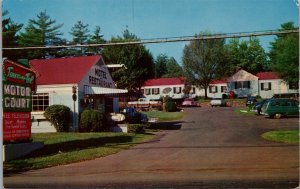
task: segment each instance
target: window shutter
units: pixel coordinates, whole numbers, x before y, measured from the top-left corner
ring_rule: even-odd
[[[261,90],[264,90],[264,83],[261,83]]]
[[[248,87],[246,87],[250,89],[251,88],[250,85],[250,81],[247,81],[247,83]]]
[[[218,87],[216,85],[215,87],[215,91],[217,94],[218,90]]]
[[[268,89],[271,90],[271,82],[269,82],[268,85],[269,85]]]

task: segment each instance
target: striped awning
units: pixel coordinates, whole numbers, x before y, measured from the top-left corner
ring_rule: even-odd
[[[84,91],[85,95],[98,95],[96,94],[103,95],[111,95],[124,94],[128,93],[128,90],[124,89],[109,88],[99,87],[84,86]]]

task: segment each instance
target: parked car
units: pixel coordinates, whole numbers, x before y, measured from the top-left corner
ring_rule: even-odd
[[[283,116],[288,116],[299,115],[299,103],[297,100],[291,99],[273,99],[275,98],[271,99],[266,103],[263,105],[261,110],[262,114],[268,116],[272,118],[274,117],[279,119],[280,118]]]
[[[125,122],[132,123],[136,123],[147,122],[148,120],[147,114],[146,116],[145,114],[138,112],[135,108],[127,107],[129,108],[125,108],[120,112],[125,115]]]
[[[197,102],[194,101],[194,99],[188,98],[184,99],[184,100],[181,105],[181,106],[188,107],[193,107],[197,106]]]
[[[259,102],[256,102],[252,108],[252,111],[258,113],[256,114],[261,115],[261,109],[263,105],[269,101],[269,99],[265,99]]]
[[[226,102],[225,99],[221,98],[213,98],[210,102],[211,107],[218,106],[223,107],[221,106],[226,106]]]
[[[248,96],[246,100],[246,106],[249,106],[255,104],[257,101],[256,97],[252,96]]]

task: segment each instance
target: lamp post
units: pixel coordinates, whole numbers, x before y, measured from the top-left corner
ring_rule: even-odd
[[[73,105],[74,109],[73,114],[73,128],[75,124],[75,103],[77,99],[76,90],[77,92],[77,87],[76,86],[72,86],[72,91],[73,95],[72,93]]]

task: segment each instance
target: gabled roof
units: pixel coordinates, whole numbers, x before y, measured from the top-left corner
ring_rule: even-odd
[[[185,82],[183,78],[179,77],[176,77],[172,78],[164,78],[150,79],[145,82],[143,86],[145,87],[148,86],[154,86],[171,85],[177,85],[184,84]]]
[[[30,64],[35,71],[37,75],[37,85],[63,84],[68,84],[79,83],[91,68],[95,64],[100,60],[101,56],[96,54],[95,56],[91,56],[71,57],[64,58],[46,59],[30,60]]]
[[[231,77],[227,78],[228,83],[229,82],[242,81],[247,81],[258,80],[258,77],[244,70],[239,70],[239,71],[232,75]]]
[[[278,73],[274,72],[260,72],[255,75],[260,79],[258,80],[269,80],[276,79],[280,79],[278,75]]]

